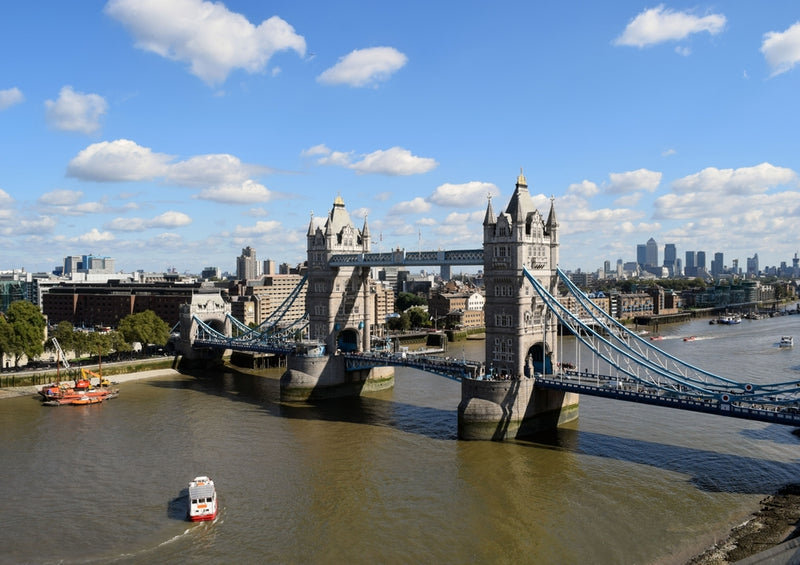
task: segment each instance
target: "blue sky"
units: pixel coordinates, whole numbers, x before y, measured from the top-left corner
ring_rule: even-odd
[[[800,249],[800,150],[800,7],[795,1],[694,3],[588,2],[293,2],[169,0],[3,3],[0,14],[0,269],[50,270],[67,255],[114,256],[118,270],[199,272],[206,265],[232,271],[243,246],[255,247],[258,258],[293,264],[304,261],[308,220],[322,221],[340,194],[358,228],[367,214],[375,250],[476,248],[482,244],[481,225],[489,193],[497,213],[506,206],[521,167],[535,201],[545,214],[552,194],[561,226],[561,267],[594,271],[606,260],[634,260],[637,242],[676,243],[680,258],[687,249],[724,253],[727,266],[758,253],[761,267],[787,261]]]

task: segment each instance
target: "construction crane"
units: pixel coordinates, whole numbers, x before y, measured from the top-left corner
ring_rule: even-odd
[[[52,337],[51,340],[58,355],[57,360],[57,364],[60,360],[65,369],[69,369],[70,367],[69,363],[64,352],[61,347],[58,341],[55,337]]]

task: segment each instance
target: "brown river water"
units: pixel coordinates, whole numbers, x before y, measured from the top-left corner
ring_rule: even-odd
[[[311,406],[289,406],[279,403],[278,371],[259,376],[225,373],[153,378],[123,383],[118,399],[94,406],[44,407],[28,396],[0,401],[0,506],[2,513],[0,564],[167,563],[534,563],[655,564],[684,563],[748,517],[760,500],[784,484],[800,481],[800,442],[787,427],[582,396],[578,421],[527,441],[465,442],[456,439],[460,383],[411,369],[397,369],[394,390]],[[800,316],[787,316],[727,326],[710,326],[707,319],[661,327],[660,348],[722,376],[752,382],[800,380],[800,348],[778,349],[780,334],[800,335]],[[221,510],[214,523],[187,523],[185,489],[192,478],[203,473],[215,479]],[[483,341],[450,344],[450,356],[483,359]],[[570,339],[564,339],[564,359],[577,355]],[[695,342],[683,342],[685,335],[697,335]]]

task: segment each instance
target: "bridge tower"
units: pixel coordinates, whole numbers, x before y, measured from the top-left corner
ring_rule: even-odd
[[[350,395],[392,387],[394,382],[394,372],[392,367],[381,367],[360,371],[346,371],[344,361],[338,352],[370,351],[371,347],[371,330],[375,316],[375,303],[369,288],[370,270],[369,266],[348,266],[332,264],[331,257],[361,254],[370,252],[371,239],[366,217],[361,231],[354,226],[341,196],[337,196],[323,227],[316,226],[312,215],[307,232],[307,274],[306,311],[309,316],[309,338],[324,343],[326,355],[320,356],[291,355],[287,360],[287,371],[281,376],[281,397],[288,400],[303,400]]]
[[[465,439],[503,439],[523,436],[577,418],[578,396],[573,394],[535,389],[535,373],[551,374],[553,365],[557,363],[556,340],[558,325],[554,315],[549,312],[523,274],[524,266],[553,294],[557,294],[557,270],[559,259],[559,237],[553,198],[546,221],[535,206],[528,190],[527,182],[521,171],[517,179],[515,190],[504,212],[495,216],[490,197],[483,223],[486,343],[485,358],[487,370],[493,378],[482,380],[465,379],[462,383],[462,400],[459,406],[459,436]]]
[[[331,266],[331,256],[370,252],[370,236],[366,217],[361,231],[354,227],[341,196],[337,196],[323,228],[315,227],[312,215],[307,235],[307,280],[306,309],[309,314],[310,338],[325,342],[327,352],[344,351],[370,351],[370,331],[374,315],[374,305],[370,300],[369,287],[370,267],[359,267]]]

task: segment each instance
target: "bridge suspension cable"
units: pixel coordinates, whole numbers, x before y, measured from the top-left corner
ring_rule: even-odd
[[[603,361],[619,373],[615,376],[606,375],[598,385],[607,388],[610,382],[622,387],[623,383],[642,392],[694,400],[701,399],[717,401],[779,406],[796,405],[800,399],[798,392],[799,380],[772,384],[742,383],[703,370],[664,352],[617,321],[592,301],[559,269],[557,274],[567,291],[568,307],[550,293],[526,268],[524,274],[550,311],[554,313],[563,326],[571,331],[577,339]],[[576,377],[579,372],[563,372],[562,377]]]

